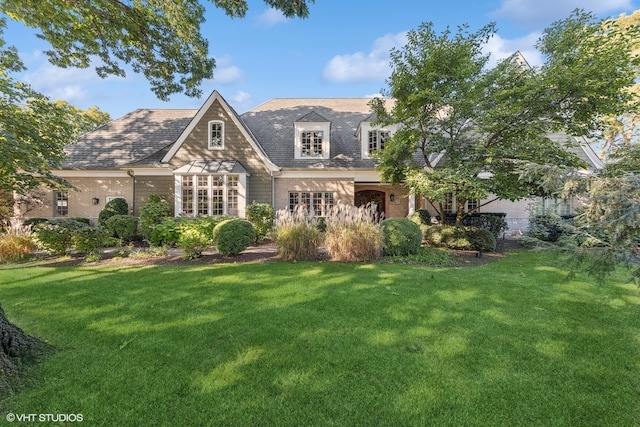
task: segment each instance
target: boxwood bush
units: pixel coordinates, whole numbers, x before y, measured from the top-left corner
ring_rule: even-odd
[[[105,220],[105,228],[110,232],[111,236],[124,241],[130,241],[134,240],[137,232],[138,219],[129,215],[114,215]]]
[[[98,224],[101,226],[105,226],[106,220],[112,216],[117,215],[126,215],[129,213],[129,209],[128,204],[125,199],[117,197],[108,202],[105,206],[100,212],[98,218]]]
[[[420,249],[422,240],[422,233],[419,225],[409,219],[403,218],[389,218],[382,221],[381,225],[383,229],[384,239],[384,248],[385,254],[392,256],[404,256],[417,254]]]
[[[486,251],[495,251],[496,245],[496,239],[490,231],[477,227],[464,226],[434,225],[423,228],[424,234],[424,238],[431,244],[437,246],[443,246],[452,249]]]
[[[228,219],[217,224],[213,231],[213,242],[218,252],[225,256],[238,255],[248,247],[256,238],[256,233],[253,224],[249,221],[238,219]]]

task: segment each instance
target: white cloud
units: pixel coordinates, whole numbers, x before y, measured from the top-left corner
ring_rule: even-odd
[[[93,63],[91,67],[83,69],[75,68],[60,68],[53,65],[48,62],[42,57],[43,62],[33,71],[25,73],[22,80],[31,85],[33,89],[55,100],[61,99],[73,104],[82,104],[88,101],[89,93],[88,88],[101,82],[106,79],[101,78],[96,74]]]
[[[529,64],[533,66],[537,66],[542,65],[543,61],[541,54],[534,48],[534,45],[541,35],[541,33],[533,32],[526,36],[511,40],[503,38],[496,34],[488,42],[483,49],[486,52],[491,54],[488,66],[490,68],[496,65],[499,60],[507,58],[517,51],[520,51]]]
[[[216,66],[214,70],[214,74],[213,81],[220,84],[228,84],[235,83],[243,79],[243,74],[239,67],[232,64],[232,58],[227,55],[225,56],[215,58]]]
[[[269,8],[258,17],[258,22],[260,26],[267,27],[272,27],[278,24],[286,22],[289,19],[284,16],[282,12],[273,8]]]
[[[324,80],[334,82],[355,82],[379,80],[383,80],[389,76],[390,72],[390,58],[389,54],[392,48],[398,48],[403,46],[407,43],[406,32],[395,34],[388,34],[375,40],[372,49],[369,53],[358,52],[350,54],[338,55],[334,56],[327,64],[324,69],[323,74]]]
[[[500,8],[493,13],[494,17],[512,19],[517,23],[531,28],[543,26],[546,26],[557,20],[567,17],[574,9],[579,8],[599,14],[604,14],[623,9],[633,9],[632,0],[512,0],[503,0]]]

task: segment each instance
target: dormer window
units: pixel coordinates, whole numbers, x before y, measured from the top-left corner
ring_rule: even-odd
[[[374,152],[379,150],[383,150],[387,139],[388,139],[391,133],[387,130],[370,130],[368,133],[368,148],[370,154]]]
[[[330,130],[331,123],[320,115],[314,112],[310,112],[294,122],[295,134],[295,139],[294,143],[295,147],[294,156],[295,159],[328,159],[330,156]]]
[[[371,122],[365,121],[360,123],[356,136],[360,141],[362,153],[362,159],[369,159],[374,152],[383,150],[388,139],[394,134],[397,129],[396,125],[387,126],[383,128],[379,128],[371,125]]]
[[[220,121],[210,121],[208,124],[209,128],[208,137],[208,149],[220,150],[224,148],[224,122]]]
[[[301,133],[301,157],[322,157],[323,149],[324,131],[305,131]]]

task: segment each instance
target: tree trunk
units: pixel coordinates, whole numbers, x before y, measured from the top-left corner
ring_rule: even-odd
[[[35,361],[41,356],[53,349],[50,345],[27,334],[8,320],[2,307],[0,305],[0,399],[13,393],[23,382],[23,366],[24,362]]]

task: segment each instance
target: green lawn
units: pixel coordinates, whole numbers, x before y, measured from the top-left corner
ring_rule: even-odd
[[[0,424],[8,412],[19,414],[44,413],[83,414],[83,425],[136,426],[249,426],[636,426],[640,424],[640,291],[632,284],[624,284],[622,273],[603,287],[584,277],[566,282],[566,273],[543,254],[519,252],[495,263],[473,268],[433,268],[385,264],[283,263],[104,268],[92,267],[0,267],[0,300],[9,318],[30,333],[51,342],[59,351],[32,372],[39,383],[0,402]]]

